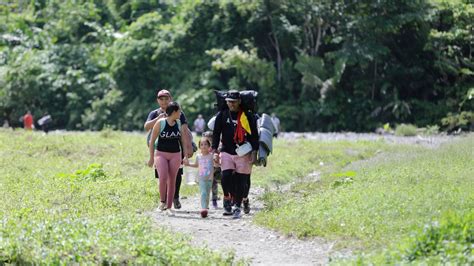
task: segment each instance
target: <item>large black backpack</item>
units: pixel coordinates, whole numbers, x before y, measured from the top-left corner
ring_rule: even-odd
[[[257,92],[253,90],[246,90],[240,92],[241,102],[241,106],[244,111],[250,112],[255,114],[256,113],[258,108],[257,103],[258,92]]]
[[[221,91],[215,90],[216,99],[215,108],[216,106],[216,111],[219,111],[227,109],[228,107],[226,103],[225,99],[227,96],[227,91]]]
[[[241,106],[243,110],[249,112],[256,113],[258,108],[257,103],[258,92],[257,92],[253,90],[243,90],[245,91],[240,91],[241,102]],[[216,102],[215,106],[217,110],[217,111],[226,110],[228,107],[226,103],[225,99],[227,96],[228,91],[217,91],[216,89],[215,93],[216,97]]]

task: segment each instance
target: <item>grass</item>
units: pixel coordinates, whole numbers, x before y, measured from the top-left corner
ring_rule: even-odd
[[[341,263],[377,264],[420,261],[428,263],[437,262],[472,262],[472,211],[474,207],[473,185],[474,134],[456,142],[443,145],[436,149],[413,146],[396,146],[378,142],[324,142],[305,140],[275,140],[275,153],[269,157],[268,167],[254,167],[251,184],[268,188],[263,196],[266,208],[255,217],[258,223],[291,235],[302,237],[320,236],[337,241],[339,248],[348,248],[361,251],[355,261]],[[187,238],[155,227],[146,212],[156,208],[159,197],[152,170],[144,165],[148,155],[144,135],[114,132],[109,130],[97,133],[84,132],[43,135],[39,133],[0,130],[0,222],[0,263],[95,264],[238,264],[232,254],[217,254],[208,250],[189,246]],[[182,194],[196,194],[196,187],[182,186]]]
[[[331,173],[323,173],[322,182],[304,182],[294,185],[291,190],[285,193],[268,193],[264,198],[268,207],[266,211],[259,213],[256,219],[258,223],[286,233],[301,237],[316,236],[337,240],[339,248],[343,247],[380,253],[381,249],[403,243],[402,239],[406,239],[414,232],[420,231],[425,225],[441,220],[448,213],[462,217],[474,217],[470,214],[474,208],[474,164],[474,134],[461,140],[443,145],[437,149],[404,146],[392,149],[376,156],[375,158],[356,163]],[[471,231],[470,246],[474,242]]]
[[[159,199],[152,170],[145,166],[147,155],[145,137],[139,134],[129,134],[106,131],[99,133],[71,133],[43,135],[20,130],[14,131],[1,130],[0,135],[0,200],[0,264],[7,263],[22,264],[26,263],[65,264],[81,263],[130,264],[229,264],[236,261],[232,254],[218,254],[205,249],[195,248],[189,245],[186,237],[154,227],[152,220],[144,213],[155,208]],[[183,193],[192,193],[196,190],[183,185]]]
[[[345,166],[352,162],[372,157],[377,153],[390,148],[388,145],[380,141],[373,142],[369,141],[351,142],[347,141],[329,142],[321,142],[301,139],[291,141],[276,139],[274,142],[274,149],[277,153],[269,155],[267,167],[254,167],[252,175],[252,184],[260,186],[280,186],[291,182],[303,180],[309,174],[313,172],[317,173],[332,172]]]

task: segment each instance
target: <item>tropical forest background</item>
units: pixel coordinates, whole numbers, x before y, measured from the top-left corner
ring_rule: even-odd
[[[338,0],[321,1],[315,0],[240,0],[207,1],[201,0],[168,1],[164,0],[1,0],[0,5],[0,121],[7,120],[11,126],[20,126],[18,118],[29,109],[36,118],[47,112],[53,116],[54,127],[72,130],[100,130],[105,127],[121,130],[140,130],[149,111],[156,107],[156,91],[160,88],[169,89],[192,121],[200,113],[208,118],[215,113],[213,90],[252,89],[259,91],[259,112],[277,113],[282,121],[283,130],[290,131],[371,131],[385,124],[409,123],[421,127],[436,127],[448,131],[472,129],[474,117],[474,29],[474,6],[470,0],[402,0],[396,1]]]

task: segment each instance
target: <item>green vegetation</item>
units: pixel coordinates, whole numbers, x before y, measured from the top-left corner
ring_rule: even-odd
[[[333,172],[355,161],[366,159],[383,150],[390,149],[383,141],[375,142],[366,141],[356,142],[343,141],[337,142],[323,142],[300,139],[292,141],[277,139],[274,142],[274,149],[278,153],[269,157],[270,161],[268,167],[254,167],[252,178],[252,183],[260,186],[272,188],[276,186],[278,187],[294,181],[302,180],[311,172],[320,173],[328,173]]]
[[[275,151],[267,168],[255,167],[252,183],[267,188],[263,198],[266,208],[255,217],[258,223],[291,235],[302,237],[317,236],[337,241],[337,248],[347,247],[361,252],[354,262],[379,264],[405,262],[472,264],[473,218],[474,201],[472,167],[474,138],[472,134],[437,148],[389,145],[383,142],[326,142],[306,140],[275,140]],[[152,171],[145,166],[147,155],[144,135],[115,132],[108,129],[98,133],[65,133],[45,135],[33,132],[0,130],[0,175],[0,218],[0,263],[24,263],[71,264],[75,263],[198,264],[226,264],[237,263],[232,254],[217,254],[207,250],[190,247],[185,236],[177,236],[155,226],[147,213],[157,207],[158,193]],[[183,194],[197,193],[195,187],[182,186]]]
[[[323,173],[321,182],[303,181],[294,184],[287,193],[277,192],[268,193],[263,197],[268,208],[257,215],[257,223],[300,237],[317,236],[337,240],[339,247],[364,250],[369,254],[380,254],[377,256],[363,255],[359,260],[367,262],[376,261],[383,263],[400,261],[441,262],[461,263],[472,262],[473,227],[474,193],[473,186],[474,136],[470,135],[453,143],[445,144],[438,148],[425,148],[413,146],[393,148],[370,159],[358,162],[334,171]],[[388,255],[382,253],[380,248],[392,247],[395,251]],[[410,233],[420,231],[417,235],[409,239]]]
[[[417,135],[418,129],[416,126],[409,124],[400,124],[402,125],[398,125],[395,130],[395,135],[400,136],[413,136]]]
[[[256,1],[238,0],[209,1],[205,0],[152,0],[148,1],[132,0],[41,0],[29,1],[5,0],[0,7],[0,123],[5,119],[12,125],[19,126],[18,118],[29,108],[37,118],[47,112],[52,115],[56,128],[99,130],[108,125],[114,129],[130,130],[141,128],[148,112],[153,108],[157,88],[169,88],[192,120],[201,112],[206,118],[213,114],[213,90],[254,89],[259,92],[259,108],[261,112],[275,112],[282,120],[283,129],[289,131],[370,131],[387,123],[397,124],[408,123],[421,127],[439,124],[441,131],[472,130],[474,103],[474,78],[472,22],[474,18],[474,7],[471,0],[383,0],[379,1],[263,0]]]
[[[218,254],[208,250],[191,247],[184,236],[180,236],[155,227],[145,212],[155,208],[159,199],[156,184],[151,169],[145,166],[147,153],[144,136],[137,134],[126,134],[109,131],[103,133],[68,133],[43,136],[39,133],[0,130],[0,137],[0,203],[0,263],[27,264],[31,263],[58,264],[165,264],[182,265],[197,264],[201,265],[231,264],[234,260],[232,254]],[[187,186],[183,186],[183,194],[192,192]]]

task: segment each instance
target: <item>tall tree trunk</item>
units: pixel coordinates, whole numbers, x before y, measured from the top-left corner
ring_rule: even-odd
[[[271,43],[274,48],[276,53],[277,73],[277,78],[279,82],[281,79],[282,58],[281,55],[280,47],[277,34],[276,33],[274,29],[273,19],[272,18],[270,14],[268,17],[270,21],[271,31],[271,32],[269,35],[269,39]]]
[[[374,66],[374,71],[373,82],[372,86],[371,99],[374,100],[375,95],[375,91],[377,76],[377,61],[375,61]]]

